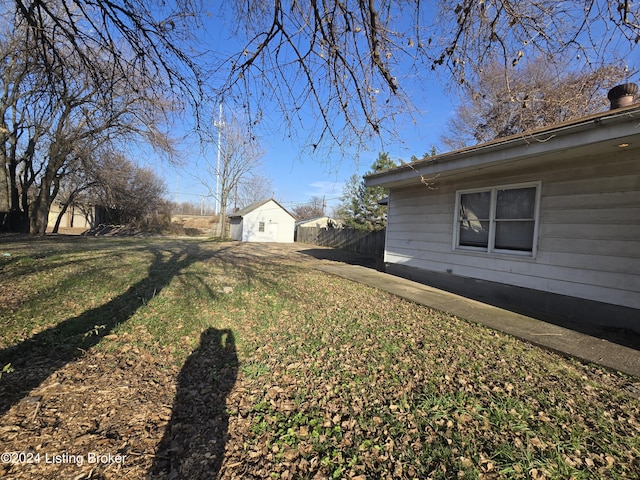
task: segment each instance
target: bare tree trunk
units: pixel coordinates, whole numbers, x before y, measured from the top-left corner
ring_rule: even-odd
[[[10,196],[9,179],[7,169],[7,163],[6,152],[2,152],[0,155],[2,157],[0,176],[0,212],[8,212],[11,207],[9,200],[10,200]],[[4,151],[4,145],[0,146]]]
[[[32,235],[43,236],[45,235],[48,222],[49,205],[48,194],[41,190],[32,207],[30,214],[29,233]]]
[[[20,197],[18,187],[17,176],[17,165],[15,161],[8,161],[9,180],[8,178],[9,183],[8,187],[9,195],[9,210],[14,210],[19,209],[20,201]]]
[[[52,231],[52,233],[58,233],[61,221],[64,215],[73,201],[75,197],[75,192],[68,196],[69,197],[67,201],[63,204],[60,212],[59,213]],[[70,227],[73,227],[73,223],[72,223],[71,223]],[[72,216],[72,222],[73,222],[73,215]]]
[[[227,199],[225,195],[224,197],[226,198],[221,199],[221,205],[219,223],[221,228],[220,237],[223,242],[226,238],[226,219]]]
[[[49,168],[43,177],[38,194],[33,203],[29,215],[30,219],[29,234],[34,235],[45,236],[48,222],[48,216],[51,204],[56,195],[52,195],[51,189],[54,185],[55,174]]]

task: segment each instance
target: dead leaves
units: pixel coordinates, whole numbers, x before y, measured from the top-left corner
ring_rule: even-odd
[[[360,287],[351,289],[349,283],[308,272],[296,276],[296,288],[283,290],[282,297],[291,301],[306,298],[305,305],[284,304],[288,319],[269,331],[269,341],[257,348],[251,361],[268,365],[264,376],[250,378],[255,388],[263,380],[263,390],[255,400],[268,408],[252,422],[257,431],[242,434],[232,442],[267,443],[268,457],[255,455],[255,469],[276,476],[286,475],[294,462],[297,474],[310,477],[377,478],[422,478],[471,474],[484,478],[551,478],[569,468],[598,471],[606,466],[593,455],[573,466],[551,453],[566,448],[555,440],[566,437],[566,444],[588,442],[592,435],[609,429],[601,425],[585,436],[571,429],[571,418],[585,418],[584,402],[577,400],[585,384],[559,359],[494,333],[404,302],[395,302],[386,295]],[[634,424],[635,416],[626,414],[624,423],[632,427],[614,441],[626,444],[638,430]],[[617,404],[613,396],[605,402],[589,397],[589,408],[603,408],[598,415]]]
[[[42,462],[36,465],[0,465],[0,475],[4,478],[97,478],[142,478],[148,466],[149,452],[153,451],[164,426],[171,417],[172,387],[172,372],[161,369],[151,356],[140,352],[134,368],[128,358],[95,351],[59,370],[34,392],[12,408],[1,420],[10,427],[0,429],[0,442],[7,451],[24,451],[29,449],[42,455],[62,454],[81,455],[86,459],[88,452],[109,453],[127,455],[127,461],[119,464],[90,465],[86,461],[83,465],[64,463],[54,464]]]

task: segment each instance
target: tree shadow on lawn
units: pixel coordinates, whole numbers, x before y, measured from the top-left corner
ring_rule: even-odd
[[[148,474],[147,479],[195,479],[216,478],[221,467],[228,434],[228,415],[226,411],[226,398],[233,387],[237,378],[238,362],[233,334],[232,330],[220,330],[211,328],[202,333],[199,347],[190,355],[179,374],[177,391],[172,411],[172,416],[157,450],[153,465]]]
[[[4,281],[9,281],[22,276],[35,273],[41,274],[71,265],[77,266],[84,263],[96,263],[96,258],[105,257],[104,268],[109,268],[109,260],[113,261],[113,253],[106,249],[103,242],[98,243],[83,237],[77,237],[69,241],[56,238],[53,242],[51,237],[44,237],[30,238],[15,238],[1,244],[0,249],[4,255],[0,261],[0,265]],[[144,252],[148,246],[128,242],[124,245],[120,240],[119,248],[129,253],[135,251]],[[80,252],[85,253],[91,253],[91,258],[66,258],[67,254]],[[46,258],[46,265],[41,263]],[[52,256],[60,258],[53,260]],[[55,243],[55,248],[50,247]]]
[[[203,251],[197,243],[190,242],[165,248],[152,244],[148,248],[154,255],[147,276],[107,303],[99,307],[88,310],[78,316],[70,318],[18,344],[0,351],[0,369],[10,362],[14,371],[0,377],[0,417],[52,374],[96,345],[118,325],[130,319],[138,309],[158,294],[184,269],[196,262],[221,255],[227,247]]]

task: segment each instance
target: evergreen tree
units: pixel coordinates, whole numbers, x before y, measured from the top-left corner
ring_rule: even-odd
[[[387,205],[380,205],[380,201],[388,195],[388,191],[381,187],[366,187],[363,179],[354,173],[343,189],[342,203],[338,210],[338,216],[343,222],[345,226],[364,231],[372,231],[386,228],[387,212]],[[395,161],[391,160],[386,152],[381,152],[369,171],[366,175],[377,173],[396,167]]]

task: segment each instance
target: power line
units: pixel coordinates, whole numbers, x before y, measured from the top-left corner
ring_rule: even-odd
[[[175,192],[168,192],[169,195],[173,195],[188,196],[194,196],[208,198],[214,198],[214,196],[210,194],[187,193],[186,192],[173,191]]]

